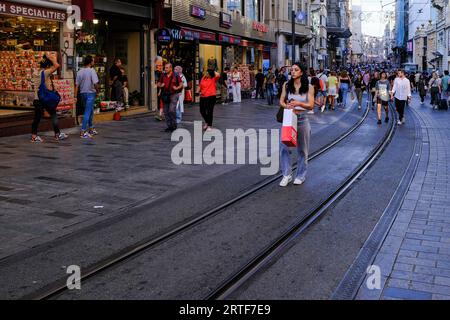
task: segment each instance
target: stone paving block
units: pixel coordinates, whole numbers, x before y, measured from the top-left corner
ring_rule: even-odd
[[[433,241],[423,240],[421,244],[424,246],[427,246],[439,248],[447,248],[449,245],[445,243],[439,242],[441,241]]]
[[[399,256],[411,257],[414,258],[419,257],[418,256],[418,251],[404,249],[400,249],[398,253]],[[419,255],[420,258],[424,258],[422,257],[420,257]]]
[[[434,276],[435,275],[429,275],[411,272],[404,271],[394,270],[390,275],[391,278],[398,279],[408,280],[426,283],[431,284],[433,284]]]
[[[430,236],[419,234],[411,233],[407,232],[405,236],[406,239],[414,239],[430,241],[439,241],[440,239],[440,237],[438,236]]]
[[[437,267],[440,268],[446,269],[450,269],[450,261],[439,261],[441,260],[437,261]]]
[[[387,289],[383,291],[383,297],[390,298],[404,299],[411,300],[430,300],[432,296],[431,293],[405,289],[401,288],[389,287]]]
[[[412,272],[414,268],[414,265],[410,264],[401,263],[399,262],[395,262],[393,270],[404,271],[408,272]]]
[[[439,249],[439,248],[434,247],[430,247],[419,245],[407,244],[403,243],[401,247],[402,249],[420,252],[438,253]]]
[[[438,285],[441,285],[450,287],[450,277],[436,276],[434,280],[434,283]]]
[[[366,277],[361,285],[355,298],[357,300],[379,300],[382,294],[382,289],[385,285],[387,280],[387,277],[382,275],[381,277],[380,286],[381,289],[373,288],[375,289],[369,289],[367,285],[367,280],[368,278]]]
[[[403,263],[417,265],[421,266],[425,266],[436,267],[436,261],[432,261],[424,259],[417,258],[413,258],[401,256],[402,257],[398,257],[397,261]]]

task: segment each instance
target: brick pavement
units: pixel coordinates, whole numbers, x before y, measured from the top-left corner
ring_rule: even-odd
[[[422,149],[417,170],[396,218],[386,238],[373,263],[381,268],[381,290],[367,288],[366,283],[368,275],[364,280],[355,299],[407,300],[411,299],[428,300],[450,299],[450,200],[448,196],[450,187],[449,169],[450,165],[450,112],[434,111],[428,105],[420,106],[417,96],[412,107],[419,119],[422,132]]]

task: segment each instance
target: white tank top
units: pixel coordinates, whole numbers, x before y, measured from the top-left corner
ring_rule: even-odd
[[[307,93],[301,94],[296,94],[288,93],[288,102],[291,100],[295,100],[295,101],[307,103],[308,101],[308,91]],[[298,119],[298,120],[305,119],[306,119],[305,112],[303,112],[297,115]]]

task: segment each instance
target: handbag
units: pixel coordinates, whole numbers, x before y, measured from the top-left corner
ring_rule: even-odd
[[[41,83],[38,90],[38,97],[40,102],[45,106],[52,109],[56,109],[56,108],[61,100],[61,96],[59,94],[54,88],[53,82],[51,79],[52,89],[54,90],[48,90],[45,84],[45,79],[44,70],[41,74]]]
[[[284,108],[280,106],[278,111],[276,115],[276,118],[277,122],[282,123],[283,121]]]

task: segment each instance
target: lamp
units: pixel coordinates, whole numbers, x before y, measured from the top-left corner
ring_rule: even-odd
[[[97,19],[93,19],[93,24],[95,25],[99,23],[99,20]]]

